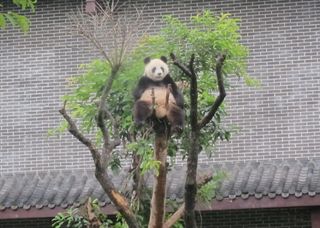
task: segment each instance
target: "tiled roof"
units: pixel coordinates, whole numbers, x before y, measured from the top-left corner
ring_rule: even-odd
[[[233,199],[240,197],[244,199],[251,197],[260,198],[265,197],[272,198],[279,196],[286,198],[291,195],[299,198],[303,195],[313,196],[320,193],[320,159],[307,160],[267,161],[258,162],[254,161],[208,165],[199,165],[199,175],[212,173],[218,170],[222,170],[228,173],[217,192],[216,200],[221,200],[226,198]],[[20,208],[27,209],[32,207],[41,208],[46,207],[50,208],[59,207],[65,208],[72,205],[77,206],[84,203],[89,196],[99,199],[101,206],[110,204],[110,200],[106,196],[98,182],[96,180],[92,171],[75,170],[73,171],[51,171],[46,173],[40,172],[17,174],[0,174],[0,210],[4,210],[8,208],[15,210]],[[185,167],[175,167],[169,173],[167,185],[167,195],[169,198],[179,200],[183,198],[184,186]],[[126,186],[129,188],[128,176],[125,170],[116,175],[114,181],[116,186]],[[152,181],[149,176],[149,184]],[[122,189],[124,192],[129,189]]]

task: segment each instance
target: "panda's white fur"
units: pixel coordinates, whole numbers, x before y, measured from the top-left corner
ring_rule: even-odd
[[[150,62],[145,65],[145,68],[144,75],[154,81],[161,81],[169,72],[169,68],[168,66],[163,60],[159,59],[151,59]]]

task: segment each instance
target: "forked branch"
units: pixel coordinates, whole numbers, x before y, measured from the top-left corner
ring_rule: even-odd
[[[193,76],[192,75],[192,73],[188,67],[179,61],[173,53],[171,53],[170,56],[172,60],[174,65],[175,65],[180,69],[181,69],[183,73],[189,77]]]
[[[108,110],[106,105],[106,101],[110,91],[111,91],[112,85],[117,75],[120,68],[116,66],[114,66],[108,79],[106,79],[103,90],[101,96],[98,108],[97,123],[97,125],[100,129],[102,133],[104,142],[104,146],[103,155],[104,159],[103,163],[106,165],[108,159],[111,152],[114,148],[120,144],[120,138],[119,134],[118,125],[112,114]],[[105,119],[109,119],[111,123],[113,126],[113,131],[114,139],[112,142],[110,139],[109,133],[110,129],[107,128],[105,123]]]
[[[214,116],[218,109],[222,103],[226,95],[225,89],[224,86],[222,71],[222,67],[226,56],[222,54],[219,54],[216,61],[216,72],[217,80],[218,84],[219,94],[215,101],[211,107],[209,111],[202,119],[198,124],[199,128],[202,128],[208,124]]]
[[[210,122],[216,113],[219,107],[222,103],[226,95],[224,87],[222,72],[222,67],[225,59],[225,55],[218,55],[216,63],[216,74],[218,83],[219,91],[219,95],[211,107],[209,111],[203,118],[199,123],[198,120],[198,100],[197,75],[195,71],[194,66],[195,55],[191,56],[188,66],[184,65],[178,60],[174,54],[170,54],[172,60],[174,64],[184,72],[184,74],[190,78],[190,124],[191,128],[190,139],[190,148],[188,152],[187,165],[187,173],[185,185],[184,208],[184,212],[183,210],[185,225],[187,227],[197,227],[196,223],[195,212],[194,213],[195,208],[197,189],[196,177],[197,173],[198,158],[198,154],[200,151],[199,139],[200,137],[200,130]],[[182,211],[179,209],[179,215],[182,215]],[[179,217],[176,214],[175,217]]]
[[[110,0],[104,5],[97,4],[97,10],[96,14],[90,14],[80,11],[71,17],[76,34],[81,36],[94,45],[108,63],[111,69],[111,73],[105,82],[98,106],[96,123],[103,136],[103,148],[98,150],[92,142],[82,134],[71,117],[67,114],[65,106],[60,110],[61,115],[65,118],[69,126],[69,132],[81,142],[88,147],[91,152],[94,162],[96,170],[95,174],[102,187],[124,218],[129,226],[134,228],[138,227],[136,217],[133,213],[126,198],[117,191],[108,174],[108,165],[112,151],[116,146],[120,144],[119,127],[114,115],[110,111],[106,102],[112,88],[113,83],[116,78],[121,67],[128,53],[136,43],[135,41],[147,31],[153,23],[142,19],[143,9],[139,9],[132,6],[123,7],[119,0]],[[119,8],[126,12],[118,13]]]
[[[78,35],[82,36],[92,44],[108,62],[111,67],[117,66],[122,64],[131,49],[135,46],[136,41],[146,33],[152,25],[154,20],[143,20],[143,8],[138,8],[124,1],[122,3],[118,0],[105,1],[104,5],[96,2],[96,13],[92,14],[88,14],[81,10],[74,14],[70,17],[73,26],[72,30]],[[118,13],[120,8],[122,13]]]
[[[63,108],[59,111],[60,113],[68,123],[68,128],[69,132],[90,150],[95,166],[96,170],[95,174],[97,179],[108,196],[119,211],[124,217],[129,226],[129,227],[138,228],[139,226],[136,220],[135,216],[129,206],[127,199],[120,193],[116,190],[112,182],[110,177],[107,172],[107,166],[104,165],[101,158],[101,155],[98,150],[91,141],[91,140],[84,136],[77,127],[75,123],[66,111],[66,103],[65,101]],[[105,126],[101,127],[106,130]]]

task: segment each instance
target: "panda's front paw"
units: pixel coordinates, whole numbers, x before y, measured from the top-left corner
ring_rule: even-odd
[[[174,133],[180,135],[182,134],[183,130],[183,126],[177,125],[173,126],[172,127],[172,133]]]
[[[134,122],[136,127],[139,128],[140,128],[144,125],[144,121],[139,120],[135,120]]]

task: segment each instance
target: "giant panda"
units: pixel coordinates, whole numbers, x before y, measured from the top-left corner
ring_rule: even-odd
[[[146,121],[152,121],[158,119],[166,119],[174,132],[181,132],[184,124],[184,99],[177,86],[170,75],[166,57],[163,56],[159,59],[152,59],[148,57],[144,59],[145,67],[143,76],[141,77],[133,94],[135,103],[134,104],[134,121],[138,126],[142,125]]]

